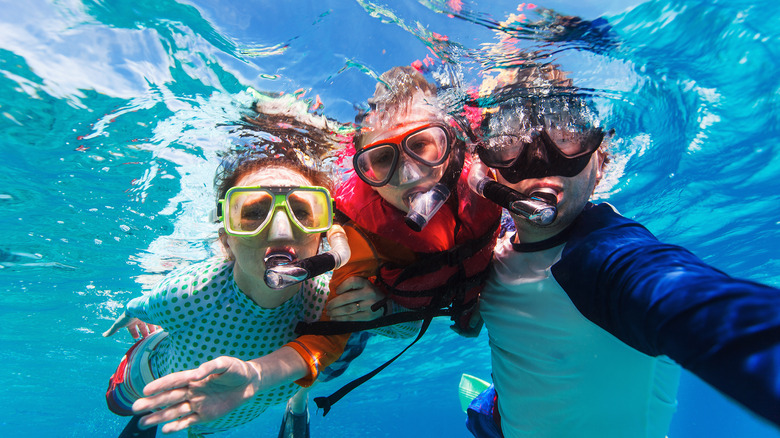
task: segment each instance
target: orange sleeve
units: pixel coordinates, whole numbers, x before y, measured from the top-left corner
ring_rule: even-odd
[[[350,333],[340,335],[304,335],[285,345],[296,350],[308,364],[309,374],[295,383],[308,388],[315,381],[319,372],[337,360],[343,352]],[[376,252],[369,239],[350,222],[344,226],[348,240],[351,254],[348,263],[335,271],[330,282],[328,300],[329,301],[336,296],[334,290],[346,279],[353,276],[368,278],[375,275],[376,270],[380,262]],[[328,321],[329,317],[324,309],[320,320]]]
[[[351,254],[348,263],[334,271],[329,285],[330,295],[335,296],[335,291],[346,279],[356,276],[366,278],[376,277],[378,268],[381,262],[380,256],[374,245],[366,234],[354,226],[354,222],[350,222],[344,226],[349,244]]]

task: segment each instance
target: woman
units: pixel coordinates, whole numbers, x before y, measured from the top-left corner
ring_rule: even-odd
[[[337,358],[329,355],[308,357],[295,342],[294,328],[299,321],[313,322],[321,319],[328,295],[328,276],[320,276],[280,289],[269,288],[264,278],[268,261],[279,258],[292,262],[316,256],[321,245],[322,234],[327,231],[332,242],[344,233],[340,227],[332,225],[331,183],[327,174],[306,166],[291,153],[271,158],[250,152],[236,153],[224,159],[215,179],[217,198],[216,218],[223,223],[218,236],[226,254],[179,270],[170,274],[148,294],[130,301],[124,313],[104,335],[109,336],[124,326],[136,326],[137,320],[164,328],[146,336],[129,350],[110,382],[107,397],[109,408],[118,415],[132,415],[131,404],[142,396],[143,387],[154,379],[175,372],[194,368],[223,354],[246,359],[272,354],[282,363],[295,362],[307,369],[327,366]],[[292,382],[304,375],[274,379],[273,369],[263,369],[264,391],[260,391],[228,415],[215,421],[199,424],[191,430],[198,434],[222,431],[254,419],[269,406],[287,401],[300,387]],[[323,351],[342,351],[347,335],[323,338]],[[127,427],[137,431],[137,417]],[[292,132],[300,133],[300,127],[290,126]]]

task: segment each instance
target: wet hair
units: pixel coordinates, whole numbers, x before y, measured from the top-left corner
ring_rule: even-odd
[[[448,115],[439,98],[437,86],[427,80],[423,74],[413,67],[407,66],[398,66],[392,68],[381,75],[375,89],[374,95],[368,100],[370,111],[357,117],[356,121],[361,125],[361,129],[354,136],[355,151],[365,147],[365,134],[370,131],[387,127],[391,128],[390,121],[402,120],[411,112],[414,105],[427,104],[434,117],[444,121],[449,119],[452,123],[446,125],[452,144],[450,155],[443,175],[439,181],[443,183],[453,191],[462,170],[467,145],[461,135],[464,124],[455,118]],[[424,101],[415,100],[421,93]],[[458,124],[457,129],[451,124]]]
[[[377,110],[379,106],[393,106],[398,107],[410,103],[413,97],[418,91],[435,97],[437,92],[437,87],[431,83],[418,71],[412,67],[408,66],[398,66],[392,68],[381,75],[375,89],[374,96],[367,101],[373,110]]]
[[[493,117],[498,114],[498,108],[509,109],[518,113],[535,113],[544,117],[553,117],[557,125],[568,124],[593,127],[597,119],[597,114],[588,95],[574,85],[572,80],[556,64],[531,64],[521,67],[502,69],[496,77],[487,76],[479,91],[478,106],[484,108],[480,135],[489,135],[496,128],[502,129],[491,122]],[[607,151],[608,140],[614,135],[614,129],[607,131],[601,146],[595,151],[603,158],[602,168],[611,160]]]
[[[305,165],[299,158],[282,156],[270,157],[250,152],[243,152],[225,155],[217,170],[214,180],[214,186],[216,190],[217,202],[225,197],[226,192],[231,188],[236,186],[237,182],[246,175],[268,168],[284,168],[295,172],[303,176],[314,186],[322,186],[333,192],[333,183],[328,172]]]
[[[311,104],[290,95],[273,95],[257,93],[252,113],[246,114],[236,130],[243,142],[220,155],[221,161],[215,176],[214,183],[218,200],[223,199],[227,191],[246,175],[265,168],[278,167],[289,169],[305,177],[312,185],[326,187],[329,191],[333,191],[333,183],[326,162],[342,145],[351,133],[351,126],[341,124],[311,110]]]
[[[398,66],[390,69],[380,76],[373,95],[368,101],[370,112],[358,115],[356,121],[366,130],[386,124],[389,120],[398,119],[403,119],[404,115],[410,112],[415,103],[415,98],[420,92],[424,95],[434,112],[441,112],[442,119],[445,114],[437,99],[437,87],[426,79],[422,73],[409,66]],[[364,144],[362,135],[357,134],[354,140],[356,149],[360,149]]]

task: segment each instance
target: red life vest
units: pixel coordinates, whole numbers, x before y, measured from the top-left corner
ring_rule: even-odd
[[[501,210],[496,204],[481,197],[469,189],[467,179],[470,160],[466,160],[455,190],[446,204],[434,216],[422,231],[416,233],[404,223],[405,214],[382,199],[374,189],[366,184],[353,173],[348,180],[339,186],[335,196],[337,208],[370,235],[379,235],[413,251],[417,261],[408,266],[386,263],[380,266],[376,282],[392,300],[409,309],[420,309],[433,303],[440,307],[453,306],[453,319],[459,328],[466,328],[469,316],[481,290],[491,261],[498,232]]]

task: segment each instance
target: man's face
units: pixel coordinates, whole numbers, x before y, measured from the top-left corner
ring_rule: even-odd
[[[512,215],[521,238],[524,232],[540,233],[546,236],[551,237],[564,229],[574,221],[587,203],[602,175],[601,170],[603,159],[597,151],[591,155],[590,160],[584,170],[572,177],[550,176],[537,179],[526,179],[513,184],[506,181],[499,172],[495,172],[497,181],[521,193],[528,195],[540,188],[549,188],[555,190],[557,194],[557,200],[558,216],[552,224],[545,226],[536,225],[520,217]]]

